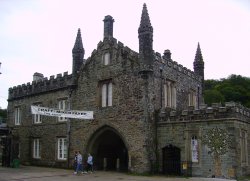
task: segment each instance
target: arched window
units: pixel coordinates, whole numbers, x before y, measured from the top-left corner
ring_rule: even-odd
[[[101,86],[101,106],[103,107],[112,106],[112,94],[113,90],[112,92],[113,86],[111,80],[107,81],[104,81],[100,82]]]
[[[105,65],[109,65],[110,63],[110,52],[109,54],[108,52],[104,54],[103,59],[103,64]]]

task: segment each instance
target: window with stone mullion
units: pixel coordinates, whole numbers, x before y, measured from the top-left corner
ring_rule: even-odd
[[[66,138],[58,138],[58,159],[61,160],[66,160],[67,158],[67,143]]]
[[[33,117],[33,123],[35,124],[42,123],[42,116],[38,114],[34,114]],[[40,104],[36,104],[36,106],[42,106]]]
[[[194,90],[190,90],[189,94],[188,95],[188,104],[189,106],[193,106],[196,107],[196,92]]]
[[[108,83],[103,83],[102,86],[102,107],[112,106],[112,82],[106,82]]]
[[[58,103],[58,109],[62,110],[66,110],[66,106],[67,108],[66,104],[66,100],[64,98],[63,100],[59,100]],[[58,121],[66,121],[66,118],[64,117],[58,117]]]
[[[38,139],[34,139],[33,142],[33,158],[40,158],[40,140]]]
[[[166,83],[164,85],[164,97],[165,107],[176,108],[176,92],[175,83],[171,81],[166,81]]]

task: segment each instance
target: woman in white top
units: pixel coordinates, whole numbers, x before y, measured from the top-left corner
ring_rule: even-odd
[[[93,172],[93,158],[89,152],[87,162],[87,171],[91,173]]]

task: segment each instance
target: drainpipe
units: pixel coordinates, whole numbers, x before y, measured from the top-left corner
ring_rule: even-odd
[[[160,93],[161,91],[160,98],[161,108],[162,110],[162,104],[163,106],[162,100],[162,96],[163,98],[162,93],[162,88],[163,90],[162,81],[162,74],[163,68],[161,65],[160,70],[160,80],[161,78],[160,85]]]
[[[197,100],[198,98],[197,102],[198,100],[198,110],[200,107],[200,86],[198,84],[198,95]]]

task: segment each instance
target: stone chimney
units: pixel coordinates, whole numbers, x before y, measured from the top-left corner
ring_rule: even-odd
[[[105,17],[103,21],[104,21],[104,38],[105,38],[113,37],[113,24],[114,20],[112,16],[109,15],[105,16]]]
[[[33,81],[37,81],[45,79],[44,78],[43,74],[37,72],[35,73],[34,73],[33,77]]]
[[[171,59],[171,53],[169,49],[168,49],[164,51],[164,57],[167,59]]]

